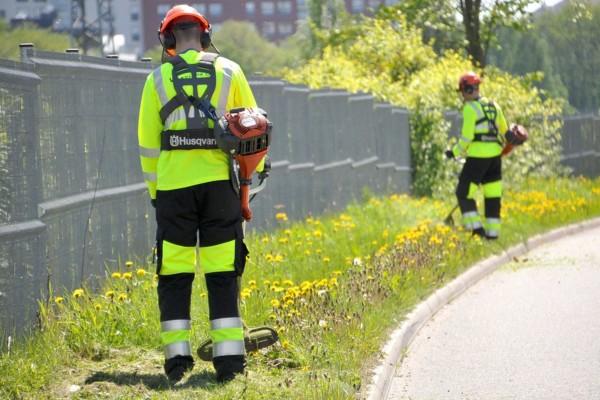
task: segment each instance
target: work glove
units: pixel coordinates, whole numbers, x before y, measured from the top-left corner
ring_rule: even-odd
[[[455,158],[454,153],[450,150],[446,150],[445,153],[446,158],[449,159],[453,159]]]
[[[269,177],[271,168],[271,163],[269,158],[265,159],[264,166],[263,170],[259,173],[259,178],[261,181]]]

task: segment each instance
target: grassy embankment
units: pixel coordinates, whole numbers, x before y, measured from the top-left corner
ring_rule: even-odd
[[[249,355],[248,374],[224,386],[216,384],[211,365],[198,360],[195,368],[177,387],[171,388],[163,376],[155,290],[156,282],[150,266],[127,264],[108,278],[104,290],[96,295],[82,288],[64,297],[55,297],[49,306],[43,308],[44,328],[26,342],[15,345],[0,357],[0,398],[183,398],[316,399],[355,398],[369,381],[369,370],[376,364],[379,351],[389,332],[415,304],[476,261],[534,234],[562,225],[600,215],[600,180],[557,179],[540,181],[530,180],[521,192],[508,193],[504,202],[504,228],[502,238],[497,242],[490,243],[469,237],[468,233],[439,224],[451,205],[425,198],[417,199],[402,195],[370,198],[361,204],[351,205],[344,213],[290,223],[284,214],[277,215],[281,227],[277,231],[248,238],[251,255],[243,281],[242,312],[249,326],[269,324],[280,330],[281,343],[267,352]],[[202,279],[197,279],[193,300],[193,345],[198,345],[207,335],[206,291]]]

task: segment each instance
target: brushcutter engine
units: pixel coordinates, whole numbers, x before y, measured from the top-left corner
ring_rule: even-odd
[[[252,175],[261,161],[267,154],[271,140],[272,123],[267,118],[266,112],[259,108],[239,108],[232,110],[219,119],[215,126],[214,134],[218,147],[229,155],[238,164],[238,168],[232,168],[232,173],[238,176],[232,176],[232,181],[238,181],[243,218],[249,221],[252,217],[252,212],[249,206],[249,187],[252,182]]]

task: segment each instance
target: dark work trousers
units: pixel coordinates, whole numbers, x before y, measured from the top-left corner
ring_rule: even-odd
[[[216,181],[180,189],[157,192],[156,212],[157,222],[157,245],[158,297],[161,325],[161,335],[167,360],[178,356],[191,357],[189,340],[191,295],[197,255],[206,280],[213,347],[213,363],[218,375],[243,371],[245,359],[243,340],[243,329],[238,308],[238,277],[242,275],[248,253],[243,241],[240,201],[229,181]]]
[[[502,185],[501,156],[487,158],[477,158],[467,157],[466,161],[460,174],[458,184],[456,190],[456,195],[463,218],[464,225],[468,229],[476,230],[485,227],[487,237],[497,237],[499,232],[501,204]],[[485,209],[485,221],[482,222],[478,214],[475,199],[475,193],[479,185],[483,186]]]

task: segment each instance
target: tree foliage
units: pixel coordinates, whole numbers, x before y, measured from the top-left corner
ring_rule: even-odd
[[[14,29],[10,29],[7,25],[0,21],[0,58],[17,60],[20,56],[19,49],[19,43],[33,43],[38,50],[64,52],[69,46],[69,39],[68,35],[54,32],[46,29],[42,29],[32,26],[25,26]]]
[[[503,32],[501,37],[503,42],[502,48],[491,53],[490,61],[509,71],[520,74],[538,70],[543,72],[544,78],[541,82],[541,87],[553,94],[567,96],[571,105],[581,112],[600,112],[600,81],[599,77],[600,53],[600,4],[593,4],[581,1],[570,1],[558,10],[551,9],[537,14],[531,31],[526,35],[514,32]]]
[[[217,32],[213,33],[213,42],[219,50],[220,54],[240,64],[247,74],[260,73],[271,73],[284,67],[294,65],[300,57],[301,45],[297,43],[297,38],[293,36],[278,46],[268,41],[260,35],[252,23],[229,20],[223,23]],[[158,62],[161,58],[162,49],[159,44],[144,55]]]
[[[457,52],[449,50],[439,57],[431,46],[422,42],[422,30],[408,24],[405,17],[400,12],[392,23],[388,18],[366,19],[360,34],[353,42],[327,46],[321,56],[309,60],[302,68],[285,71],[284,77],[292,82],[303,83],[313,88],[327,87],[340,88],[354,92],[363,91],[372,93],[379,99],[411,110],[411,135],[412,157],[414,166],[413,191],[420,195],[448,195],[454,185],[458,166],[443,160],[443,152],[451,143],[448,138],[450,124],[444,119],[444,112],[450,109],[461,109],[461,100],[456,92],[457,78],[466,70],[472,68],[470,61]],[[559,171],[560,137],[560,121],[556,117],[561,113],[562,102],[541,96],[541,91],[533,86],[534,76],[516,77],[489,66],[482,72],[485,76],[482,88],[485,95],[497,101],[502,107],[509,121],[521,123],[527,127],[531,135],[530,142],[513,153],[505,171],[508,181],[521,181],[527,175],[552,175]]]
[[[379,12],[379,17],[393,18],[394,11],[398,10],[407,16],[408,21],[421,29],[426,43],[433,39],[433,46],[440,52],[446,49],[456,49],[464,47],[476,66],[485,67],[489,50],[498,44],[496,36],[500,28],[507,27],[517,30],[524,30],[528,25],[530,14],[529,10],[531,6],[541,3],[541,0],[495,0],[491,1],[473,0],[454,0],[450,1],[436,0],[404,0],[396,5],[385,8]]]

